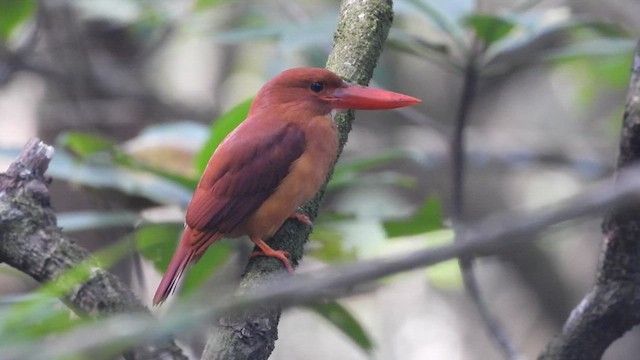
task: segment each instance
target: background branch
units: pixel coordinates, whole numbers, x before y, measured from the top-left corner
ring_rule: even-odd
[[[617,339],[640,322],[640,217],[640,205],[635,202],[625,207],[612,210],[603,222],[604,246],[595,285],[574,310],[564,326],[562,333],[551,342],[540,358],[545,360],[560,359],[566,360],[577,359],[583,360],[600,359],[608,347]],[[632,72],[628,89],[621,134],[616,185],[622,186],[621,171],[637,163],[640,158],[640,87],[640,42],[636,48]]]
[[[368,84],[388,34],[393,17],[391,0],[342,1],[337,29],[334,38],[334,46],[327,62],[327,68],[348,80],[363,84]],[[257,307],[245,313],[222,318],[211,330],[211,334],[203,355],[203,359],[267,359],[273,350],[281,311],[278,307]],[[268,243],[275,249],[287,251],[295,264],[302,258],[304,244],[307,240],[311,229],[293,221],[288,221]],[[258,286],[282,271],[282,263],[265,257],[255,257],[250,260],[240,285],[240,293]],[[340,150],[344,147],[354,118],[353,111],[336,117],[340,138]],[[302,207],[302,211],[312,219],[316,218],[320,202],[324,193],[324,187],[311,202]]]
[[[465,232],[464,224],[467,219],[465,213],[466,152],[465,133],[469,118],[469,113],[472,107],[478,86],[480,75],[479,61],[487,47],[480,45],[480,40],[475,35],[465,60],[462,88],[450,143],[451,163],[451,180],[452,184],[451,197],[451,216],[454,230],[457,235]],[[491,312],[488,306],[483,299],[473,267],[473,258],[460,258],[459,263],[465,290],[473,302],[486,328],[489,335],[496,343],[507,359],[522,359],[523,357],[503,328],[499,321]],[[461,235],[455,238],[462,239]]]
[[[596,214],[606,209],[627,205],[640,198],[640,166],[620,172],[616,185],[609,182],[590,187],[580,194],[557,205],[529,212],[496,215],[477,224],[469,225],[463,239],[449,245],[345,265],[314,274],[304,274],[282,282],[275,279],[265,280],[260,288],[243,294],[220,299],[214,303],[187,303],[168,313],[164,319],[158,320],[147,316],[131,315],[117,315],[109,318],[100,323],[82,326],[75,330],[56,338],[56,355],[63,356],[111,345],[115,342],[129,344],[160,339],[176,331],[185,333],[196,329],[210,318],[257,307],[264,307],[272,305],[289,306],[345,295],[353,286],[401,272],[432,265],[448,260],[463,257],[474,257],[495,255],[520,242],[530,241],[553,225],[584,216]],[[28,349],[18,348],[8,354],[19,358],[38,358],[42,350],[31,345]],[[123,322],[127,324],[128,332],[123,334],[120,327]],[[80,333],[85,341],[81,342],[76,341]]]
[[[67,271],[86,262],[95,262],[88,251],[76,245],[66,238],[58,226],[55,214],[50,206],[48,187],[49,181],[43,176],[53,155],[53,148],[34,138],[29,141],[20,155],[4,174],[0,174],[0,260],[42,283],[56,280]],[[96,262],[89,279],[82,284],[74,287],[71,292],[62,299],[77,315],[94,317],[119,313],[138,313],[151,318],[151,315],[131,291],[112,275],[101,269]],[[126,355],[128,359],[187,359],[171,339],[154,344],[144,344],[137,346]]]

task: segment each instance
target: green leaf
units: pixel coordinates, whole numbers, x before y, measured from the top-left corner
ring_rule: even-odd
[[[432,285],[445,290],[455,290],[463,288],[463,282],[458,260],[450,260],[428,267],[426,271],[427,277]],[[449,229],[443,229],[445,230],[432,231],[425,235],[426,240],[429,248],[434,248],[440,246],[444,246],[452,243],[454,238],[453,230]]]
[[[83,159],[100,152],[112,151],[118,146],[115,142],[103,136],[94,134],[79,132],[67,132],[59,137],[57,141],[58,145],[66,147],[76,155],[80,156]]]
[[[36,0],[0,0],[0,38],[5,40],[9,38],[13,31],[21,24],[32,16],[35,10]]]
[[[473,29],[478,37],[483,40],[486,45],[488,46],[502,39],[508,35],[515,26],[515,24],[509,20],[495,15],[485,14],[474,14],[468,16],[465,21],[467,25]]]
[[[9,345],[13,346],[23,343],[27,343],[31,341],[36,341],[50,335],[67,331],[77,326],[88,322],[89,320],[80,318],[73,316],[70,310],[61,304],[59,300],[51,296],[44,297],[38,294],[38,300],[34,297],[20,302],[15,303],[5,309],[0,310],[0,347]]]
[[[404,50],[409,53],[420,54],[424,54],[435,53],[441,55],[449,55],[450,51],[449,46],[442,41],[428,40],[400,29],[391,29],[387,40],[387,44],[391,44],[399,48],[399,50]]]
[[[467,47],[463,29],[459,24],[459,19],[469,13],[474,8],[474,1],[464,0],[451,1],[429,0],[405,0],[405,2],[419,12],[423,14],[438,28],[450,36],[453,41],[455,42],[459,49],[464,49]]]
[[[144,197],[160,204],[177,204],[186,206],[189,202],[192,194],[191,190],[175,182],[154,174],[131,170],[124,167],[116,166],[110,163],[106,164],[96,164],[89,162],[79,162],[62,149],[56,151],[56,153],[47,172],[55,178],[96,188],[114,189],[127,194]]]
[[[608,85],[623,88],[628,84],[629,78],[629,70],[632,66],[632,56],[631,52],[627,54],[598,59],[593,59],[593,67],[592,76],[598,79]],[[599,85],[595,84],[593,85],[596,87]]]
[[[120,165],[127,168],[156,175],[162,178],[176,183],[190,190],[195,189],[198,183],[198,179],[188,177],[178,173],[166,171],[153,166],[148,165],[123,152],[119,149],[114,150],[114,165]]]
[[[587,57],[604,57],[617,56],[621,55],[630,57],[635,47],[636,43],[634,39],[620,38],[601,38],[572,43],[554,52],[546,58],[549,60],[562,60],[560,61],[574,60]]]
[[[315,304],[308,307],[324,318],[340,330],[346,335],[359,347],[369,354],[373,348],[373,343],[363,328],[355,317],[345,308],[337,302],[325,302],[327,303]]]
[[[385,171],[368,174],[364,174],[352,173],[347,175],[349,176],[341,175],[338,179],[330,181],[326,189],[334,190],[357,187],[370,186],[389,185],[407,188],[414,188],[416,184],[416,180],[414,177],[401,174],[394,171]]]
[[[196,155],[195,162],[195,166],[198,173],[202,174],[212,154],[226,136],[238,126],[246,118],[254,98],[251,98],[240,103],[214,121],[210,129],[210,136],[201,151]]]
[[[448,260],[432,266],[427,269],[427,277],[432,285],[441,289],[448,290],[454,290],[461,289],[463,285],[462,274],[461,276],[460,267],[457,260]]]
[[[134,235],[136,245],[138,250],[146,259],[150,260],[158,271],[164,272],[168,266],[172,256],[176,248],[177,242],[184,227],[182,224],[150,224],[142,227],[137,230]]]
[[[449,46],[440,40],[428,40],[416,35],[397,29],[391,29],[385,45],[392,49],[409,54],[433,63],[445,69],[457,72],[462,72],[462,68],[456,59],[451,54]]]
[[[437,230],[442,228],[443,217],[440,203],[437,198],[431,196],[413,216],[407,219],[399,220],[391,220],[384,222],[384,227],[386,232],[389,237],[395,237],[415,235],[431,231]]]
[[[125,239],[110,246],[63,273],[53,281],[42,285],[32,296],[27,297],[0,311],[0,345],[40,338],[49,334],[62,332],[89,321],[89,319],[74,317],[66,306],[56,307],[59,303],[58,298],[64,297],[71,292],[78,289],[78,285],[84,283],[100,269],[107,268],[131,252],[132,248],[131,242]]]
[[[402,151],[388,151],[351,161],[347,161],[338,163],[334,172],[333,177],[339,177],[349,173],[358,172],[372,168],[376,166],[386,164],[391,162],[410,158],[410,154]]]
[[[63,306],[58,299],[66,296],[70,293],[79,289],[79,285],[84,283],[98,271],[110,267],[132,251],[132,243],[124,239],[98,252],[71,269],[65,271],[53,281],[44,284],[29,297],[15,303],[0,311],[0,346],[6,342],[10,344],[21,341],[42,338],[46,335],[65,331],[74,327],[91,321],[91,319],[72,316],[67,306]]]
[[[601,97],[605,93],[613,88],[623,89],[628,83],[629,79],[629,72],[633,58],[631,53],[623,55],[599,56],[590,56],[578,57],[569,61],[560,62],[556,67],[556,71],[565,73],[573,79],[577,85],[578,90],[574,98],[577,104],[585,108],[591,108],[595,100]]]
[[[68,212],[59,214],[57,218],[58,220],[58,226],[62,228],[64,232],[74,232],[92,229],[100,229],[118,227],[133,226],[141,219],[137,213],[128,211],[110,212],[82,211],[80,212]]]
[[[28,302],[32,302],[44,300],[46,299],[41,295],[36,292],[21,294],[13,295],[8,295],[0,297],[0,308],[2,308]],[[45,298],[50,302],[54,302],[58,299]]]
[[[321,245],[317,248],[313,247],[309,248],[309,255],[328,263],[352,260],[357,260],[356,248],[346,248],[344,238],[340,232],[336,230],[331,226],[325,226],[320,223],[327,221],[319,218],[315,222],[314,230],[311,236],[314,243]],[[323,213],[323,219],[325,216]]]
[[[76,266],[66,271],[52,282],[46,283],[38,290],[41,294],[61,297],[73,290],[80,284],[85,282],[89,278],[94,275],[97,269],[104,269],[108,268],[134,250],[134,244],[127,238],[125,238],[99,251]]]
[[[548,9],[550,10],[528,12],[521,14],[510,14],[508,19],[514,23],[518,30],[493,46],[485,56],[485,60],[488,64],[483,71],[485,75],[494,73],[503,74],[508,67],[535,63],[547,60],[565,60],[583,56],[605,56],[616,53],[626,53],[628,57],[635,45],[634,40],[624,45],[624,40],[628,40],[628,36],[620,27],[591,20],[582,19],[562,14],[558,14],[558,10]],[[548,38],[566,38],[573,39],[551,49],[547,49],[543,51],[535,50],[545,46]],[[588,44],[595,39],[603,43]],[[622,40],[619,44],[605,44],[610,40],[615,43]]]
[[[351,161],[345,161],[337,163],[333,174],[331,180],[328,185],[328,188],[333,189],[345,187],[357,181],[361,180],[361,172],[382,165],[395,161],[410,158],[410,155],[404,152],[398,151],[390,151]],[[388,180],[404,185],[411,185],[406,177],[392,175]]]
[[[142,163],[123,153],[117,157],[117,163],[133,170],[137,170],[155,175],[166,180],[173,182],[189,190],[195,189],[198,183],[198,179],[187,177],[177,173],[165,171]]]
[[[229,259],[232,254],[232,249],[230,244],[225,241],[220,241],[210,247],[198,262],[192,266],[186,274],[181,290],[181,295],[186,296],[199,289],[202,284],[211,277],[213,273],[223,265]]]
[[[229,0],[197,0],[195,7],[195,10],[198,11],[205,10],[211,7],[212,7],[231,1]]]
[[[107,169],[111,168],[116,172],[118,165],[134,170],[151,173],[163,178],[177,183],[189,189],[194,189],[197,184],[197,180],[183,175],[162,170],[144,163],[123,151],[115,141],[99,135],[81,132],[68,132],[59,136],[56,142],[58,146],[64,147],[83,160],[86,163],[77,165],[95,166],[99,166]],[[167,126],[168,130],[175,129],[174,133],[185,127],[183,124],[172,124]],[[158,125],[149,127],[151,131],[160,132]],[[101,157],[95,155],[106,155]]]
[[[136,231],[135,236],[136,244],[140,252],[144,257],[152,262],[157,270],[161,272],[165,272],[176,249],[178,241],[183,230],[183,225],[179,224],[152,224],[143,227]],[[209,278],[213,272],[221,266],[228,259],[232,252],[228,243],[224,242],[218,242],[203,255],[201,259],[186,272],[182,288],[181,294],[186,295],[199,288],[201,284]]]
[[[79,317],[72,314],[69,308],[61,303],[59,298],[71,292],[81,290],[80,284],[85,282],[90,276],[95,275],[98,268],[110,266],[132,250],[132,242],[128,238],[96,254],[96,256],[65,272],[53,282],[45,284],[39,289],[26,296],[16,297],[0,305],[0,353],[5,354],[15,352],[31,355],[31,348],[46,347],[42,342],[50,340],[50,336],[62,333],[66,333],[70,330],[89,323],[93,323],[97,314],[91,314],[87,317]],[[85,359],[87,354],[78,354],[53,356],[57,358],[73,359]],[[109,345],[108,351],[120,349],[121,339]],[[32,356],[21,356],[13,357],[9,354],[9,358],[28,359]],[[94,353],[98,358],[111,358],[116,355],[104,356]],[[33,358],[52,358],[43,355],[33,356]]]

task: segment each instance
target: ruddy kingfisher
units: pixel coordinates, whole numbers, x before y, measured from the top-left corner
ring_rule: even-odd
[[[345,109],[374,110],[398,108],[418,104],[421,100],[402,94],[348,83],[332,72],[321,68],[298,68],[284,71],[265,84],[256,95],[246,119],[222,141],[211,157],[186,211],[185,228],[175,253],[153,297],[153,305],[163,302],[174,289],[188,265],[197,261],[211,245],[224,237],[234,238],[245,235],[260,249],[251,255],[278,258],[289,273],[293,268],[287,252],[272,249],[264,240],[272,237],[289,217],[311,225],[311,219],[297,212],[298,208],[313,197],[324,182],[338,154],[338,132],[333,119],[334,110]]]

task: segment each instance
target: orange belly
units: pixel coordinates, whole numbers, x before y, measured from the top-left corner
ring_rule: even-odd
[[[305,127],[305,151],[300,158],[293,162],[289,170],[289,174],[284,178],[276,190],[256,211],[250,218],[239,227],[241,233],[266,239],[274,235],[288,217],[292,214],[302,205],[313,198],[326,179],[328,173],[337,155],[338,147],[337,132],[332,120],[321,119]]]

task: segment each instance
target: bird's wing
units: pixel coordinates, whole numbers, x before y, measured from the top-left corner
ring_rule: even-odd
[[[303,131],[294,124],[278,124],[247,120],[225,139],[213,155],[195,192],[186,213],[186,223],[190,228],[205,232],[229,233],[244,220],[248,218],[277,188],[281,181],[288,175],[291,164],[302,155],[305,145],[305,136]]]

